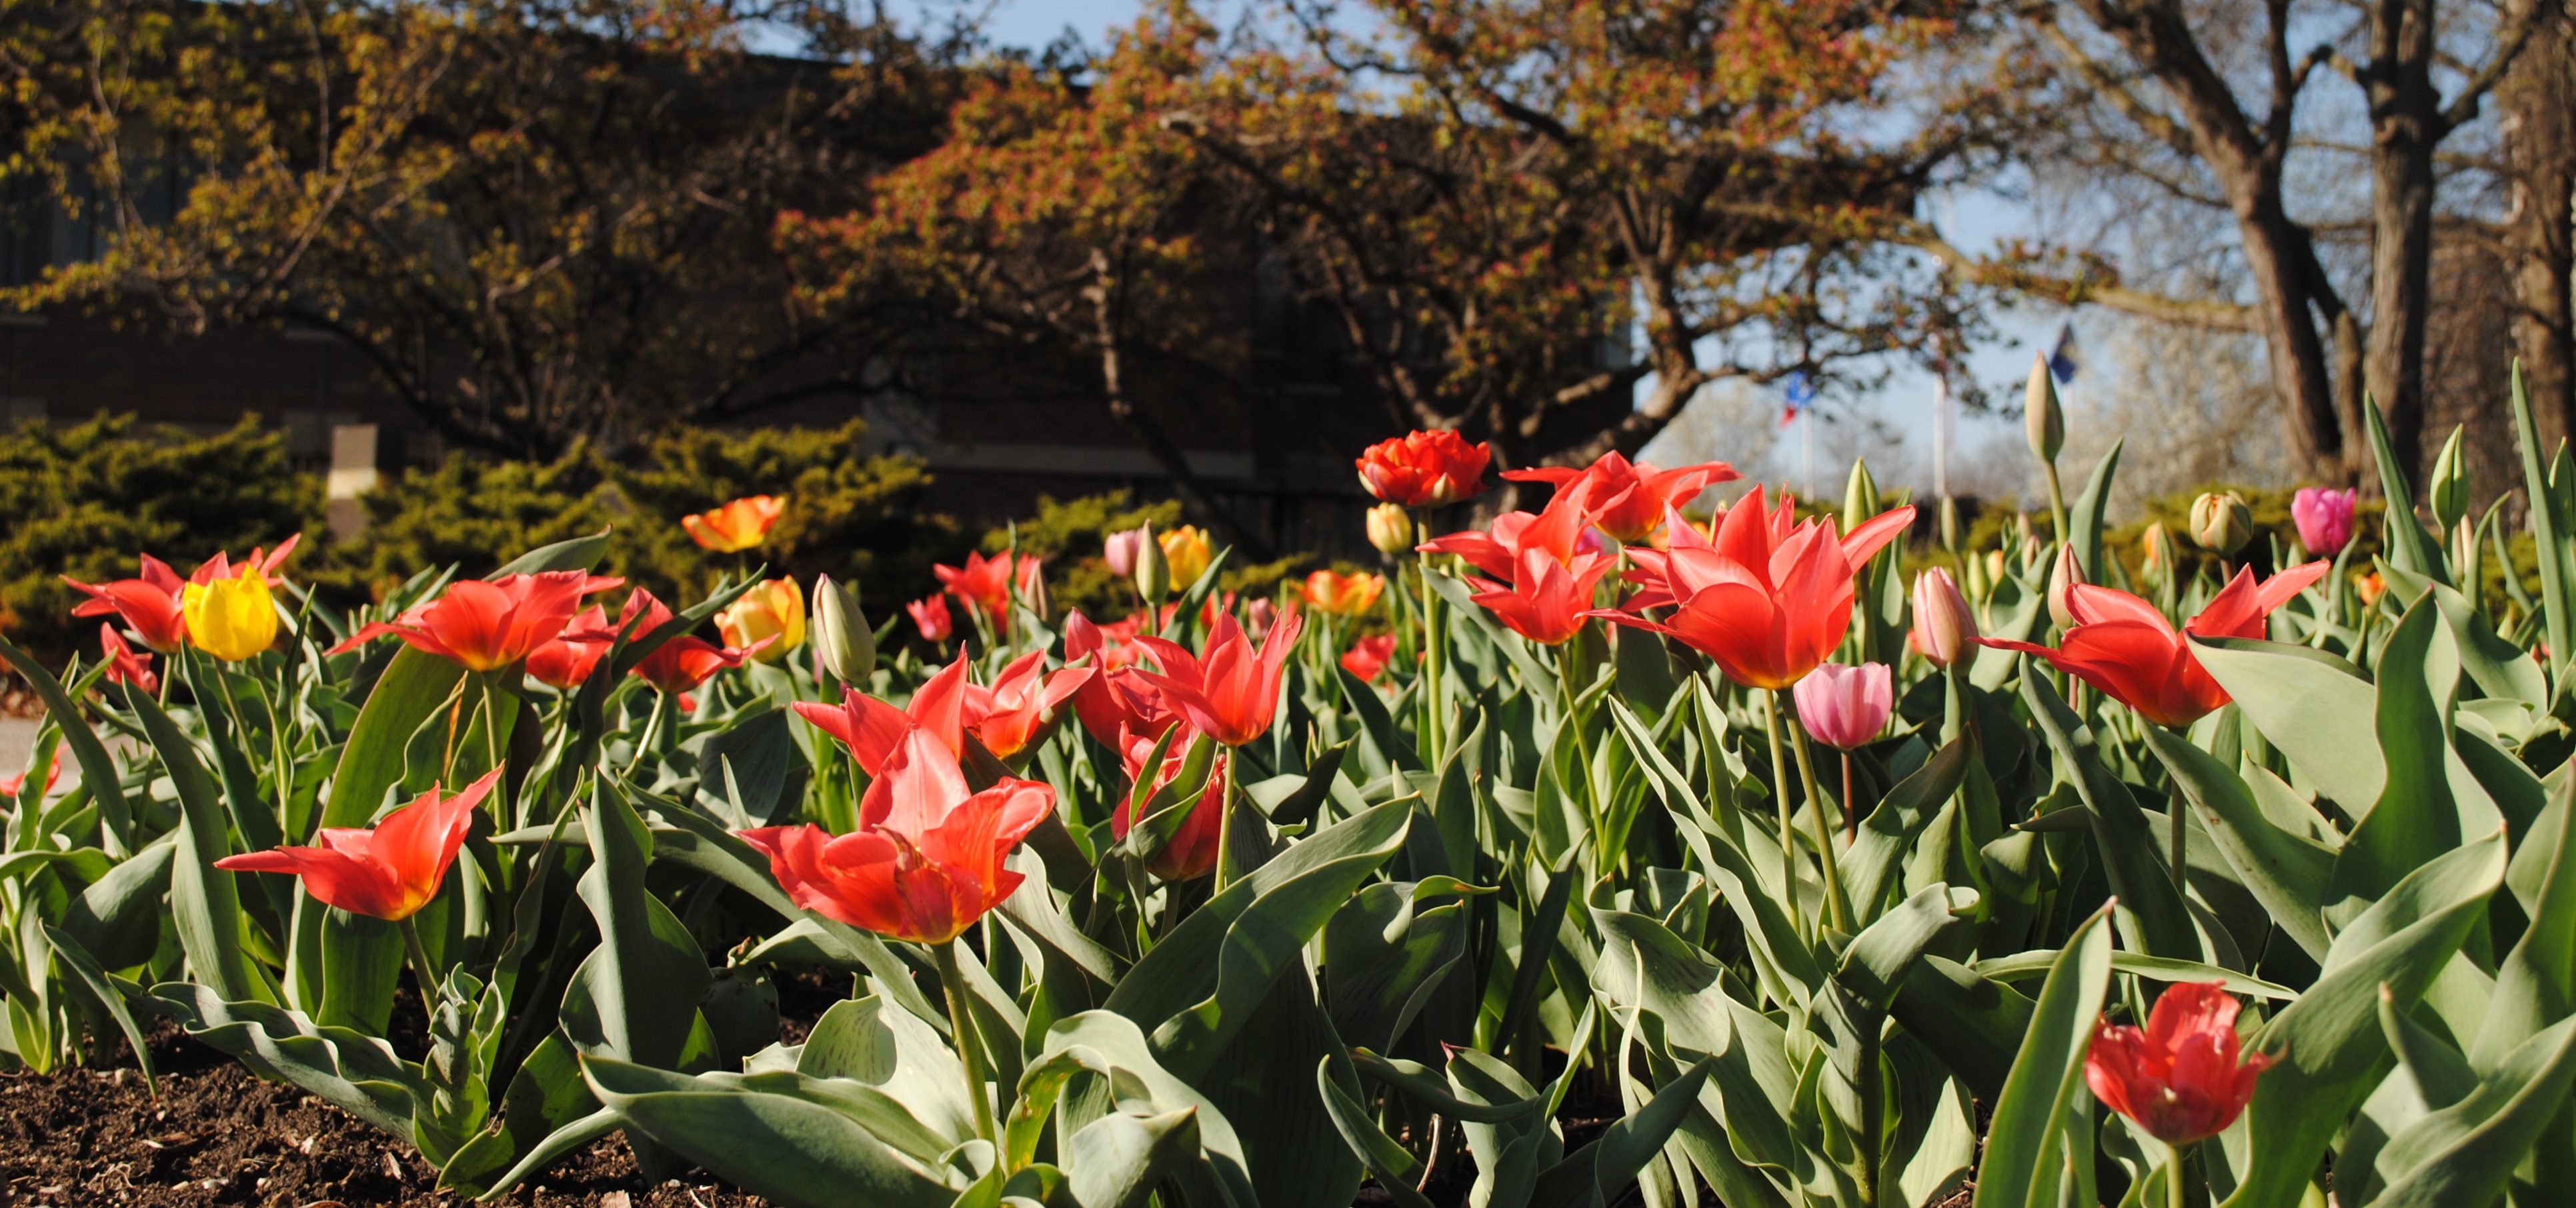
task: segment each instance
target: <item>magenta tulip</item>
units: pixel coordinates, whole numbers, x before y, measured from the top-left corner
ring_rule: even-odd
[[[2296,492],[2291,509],[2302,542],[2313,555],[2330,558],[2339,553],[2351,540],[2358,494],[2353,489],[2303,488]]]

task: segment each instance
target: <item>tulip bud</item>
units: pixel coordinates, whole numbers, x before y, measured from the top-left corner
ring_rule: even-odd
[[[1940,539],[1943,548],[1954,553],[1958,551],[1960,540],[1960,519],[1954,498],[1946,495],[1942,498],[1939,514]]]
[[[874,634],[855,597],[827,576],[817,577],[811,600],[813,642],[818,665],[844,683],[865,683],[874,669],[877,655]]]
[[[1879,513],[1879,491],[1864,460],[1856,459],[1848,479],[1842,521],[1843,532],[1848,533]]]
[[[1971,599],[1985,599],[1991,594],[1993,584],[1987,573],[1987,561],[1971,552],[1962,559],[1963,588],[1966,596]]]
[[[1250,602],[1245,609],[1244,628],[1247,635],[1257,641],[1265,637],[1276,621],[1278,614],[1277,606],[1271,598],[1261,597]]]
[[[1137,531],[1141,538],[1135,546],[1133,576],[1136,589],[1149,605],[1159,605],[1171,590],[1170,572],[1160,544],[1148,523]]]
[[[2025,413],[2026,434],[2030,450],[2042,461],[2053,463],[2061,450],[2064,438],[2064,422],[2052,375],[2045,354],[2036,354],[2026,390]]]
[[[2436,461],[2428,492],[2428,500],[2440,530],[2446,532],[2457,527],[2470,510],[2470,494],[2462,443],[2462,429],[2456,427]]]
[[[2048,608],[2052,619],[2060,629],[2072,629],[2076,623],[2070,607],[2071,587],[2085,584],[2087,580],[2071,544],[2060,544],[2047,591]]]
[[[2244,499],[2233,491],[2223,492],[2204,492],[2195,499],[2190,512],[2190,531],[2195,541],[2204,548],[2224,556],[2232,556],[2250,540],[2252,520],[2250,508]]]
[[[1985,557],[1987,581],[1991,590],[2002,585],[2007,573],[2007,559],[2004,552],[2000,549],[1987,552]]]
[[[1914,619],[1911,644],[1935,666],[1946,667],[1973,656],[1978,631],[1973,611],[1945,569],[1931,566],[1918,574],[1911,594]]]
[[[1414,525],[1403,507],[1393,503],[1381,503],[1369,509],[1366,518],[1366,530],[1369,543],[1383,554],[1394,556],[1410,551],[1415,543]]]
[[[2144,556],[2143,570],[2151,577],[2169,574],[2175,565],[2176,555],[2169,532],[2160,520],[2150,522],[2142,537]]]

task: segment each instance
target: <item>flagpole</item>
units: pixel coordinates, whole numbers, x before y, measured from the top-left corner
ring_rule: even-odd
[[[1802,451],[1802,473],[1805,494],[1811,499],[1815,498],[1816,490],[1815,467],[1815,414],[1812,405],[1803,411]]]
[[[1945,377],[1937,374],[1934,383],[1933,430],[1933,494],[1946,499],[1950,493],[1947,477],[1947,459],[1949,451],[1949,424],[1950,396]]]

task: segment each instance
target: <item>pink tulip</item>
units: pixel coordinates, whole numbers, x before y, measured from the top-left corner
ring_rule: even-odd
[[[1870,663],[1854,666],[1825,662],[1794,686],[1793,695],[1800,719],[1812,736],[1827,745],[1847,752],[1874,740],[1886,724],[1893,706],[1892,672],[1886,664]]]
[[[1134,562],[1139,542],[1147,538],[1148,529],[1140,528],[1110,533],[1104,539],[1104,559],[1111,573],[1122,579],[1132,576],[1134,569]]]
[[[2357,491],[2352,489],[2302,488],[2296,492],[2291,509],[2302,542],[2312,554],[2330,558],[2339,553],[2349,542],[2353,533]]]
[[[1978,631],[1974,613],[1945,568],[1931,567],[1919,572],[1911,595],[1915,622],[1909,638],[1913,648],[1936,666],[1946,667],[1964,658],[1973,658]]]

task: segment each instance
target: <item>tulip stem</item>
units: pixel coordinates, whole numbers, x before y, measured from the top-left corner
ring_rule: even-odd
[[[1856,841],[1857,811],[1853,796],[1853,768],[1851,751],[1841,751],[1841,764],[1843,793],[1842,797],[1845,821],[1845,833],[1847,841]]]
[[[989,1143],[999,1145],[985,1079],[982,1045],[969,1008],[964,978],[954,950],[956,941],[952,939],[931,946],[936,966],[945,992],[955,1046],[963,1066],[977,1136]]]
[[[435,968],[427,952],[416,923],[416,916],[405,916],[396,924],[403,937],[408,957],[419,983],[424,1010],[434,1015],[439,1005]]]
[[[1813,838],[1818,850],[1824,878],[1827,911],[1834,928],[1847,934],[1853,933],[1850,905],[1846,901],[1838,870],[1838,857],[1832,842],[1832,828],[1827,820],[1826,799],[1814,768],[1810,744],[1802,725],[1790,728],[1792,745],[1807,803],[1812,816]],[[1771,692],[1775,702],[1780,690]]]
[[[1798,907],[1795,849],[1796,841],[1793,810],[1789,800],[1787,772],[1776,702],[1778,693],[1774,690],[1765,692],[1762,697],[1775,795],[1782,857],[1783,899],[1788,903],[1792,921],[1803,933],[1805,917]]]
[[[2189,1145],[2177,1143],[2169,1145],[2170,1162],[2167,1171],[2167,1208],[2187,1208],[2188,1200],[2185,1173]]]
[[[2185,820],[2185,801],[2180,783],[2177,779],[2172,787],[2168,804],[2169,822],[2169,869],[2177,895],[2181,896],[2187,893],[2186,863],[2187,855]]]
[[[2059,473],[2054,459],[2045,459],[2043,462],[2051,506],[2051,516],[2056,535],[2061,542],[2070,541],[2072,536],[2068,533],[2069,521]]]

